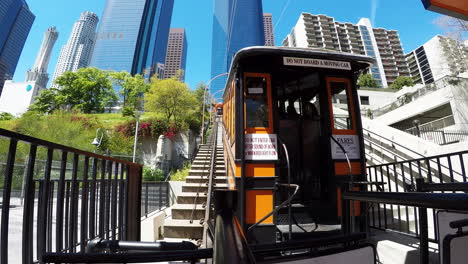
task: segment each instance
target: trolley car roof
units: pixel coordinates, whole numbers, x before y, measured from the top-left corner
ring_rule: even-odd
[[[256,46],[244,48],[236,52],[231,65],[228,80],[232,78],[234,73],[233,69],[235,69],[244,59],[259,56],[263,56],[268,55],[272,56],[314,59],[325,60],[350,63],[351,69],[347,70],[356,71],[368,68],[375,63],[375,59],[371,57],[342,52],[338,52],[324,49],[304,48],[278,47]],[[319,68],[327,68],[325,67],[316,66]]]

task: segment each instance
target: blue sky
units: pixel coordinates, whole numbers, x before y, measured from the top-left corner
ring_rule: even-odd
[[[280,45],[282,40],[290,31],[295,24],[301,12],[308,12],[314,14],[323,14],[335,17],[336,21],[357,23],[361,17],[367,17],[374,21],[372,26],[398,30],[404,51],[407,52],[423,44],[437,34],[441,34],[443,32],[432,22],[441,15],[425,10],[420,0],[353,0],[330,0],[326,1],[308,0],[263,0],[263,6],[264,12],[272,13],[275,27],[275,39],[276,45]],[[92,11],[101,17],[105,4],[105,0],[81,0],[77,1],[63,0],[27,0],[31,10],[37,16],[35,20],[17,67],[14,78],[15,81],[24,81],[26,71],[33,66],[37,53],[42,41],[43,33],[49,26],[56,26],[60,34],[54,49],[48,72],[52,75],[62,46],[66,43],[69,36],[74,22],[78,19],[81,12],[86,11]],[[211,35],[213,4],[213,0],[175,0],[171,27],[182,27],[186,29],[188,42],[186,81],[192,89],[198,82],[203,81],[207,82],[210,78],[211,46]]]

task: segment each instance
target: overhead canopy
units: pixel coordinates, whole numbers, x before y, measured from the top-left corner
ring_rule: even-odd
[[[428,10],[432,11],[457,18],[468,21],[468,0],[422,0],[424,7]]]

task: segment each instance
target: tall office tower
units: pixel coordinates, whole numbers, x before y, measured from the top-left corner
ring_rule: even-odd
[[[1,94],[5,80],[12,79],[20,56],[31,27],[35,19],[34,15],[30,10],[25,0],[1,0],[0,3],[0,96]]]
[[[275,46],[274,39],[274,32],[273,27],[272,14],[268,13],[264,13],[263,16],[264,29],[265,39],[265,46]]]
[[[55,27],[50,27],[44,34],[44,38],[38,54],[34,65],[32,69],[27,71],[26,78],[26,82],[35,81],[38,86],[42,88],[46,88],[49,78],[47,71],[50,60],[51,54],[55,43],[58,37],[59,33],[57,32]]]
[[[95,42],[96,30],[97,24],[99,20],[96,14],[85,10],[81,15],[78,21],[74,25],[70,36],[66,45],[62,47],[53,77],[52,87],[59,87],[53,82],[65,72],[70,71],[76,71],[80,68],[89,66],[90,59]]]
[[[164,69],[164,79],[170,78],[176,75],[179,70],[182,70],[182,74],[179,81],[184,82],[185,80],[186,58],[187,54],[187,41],[185,31],[183,28],[171,28],[169,34],[168,44]]]
[[[212,60],[211,77],[213,78],[221,74],[228,72],[233,57],[237,51],[245,47],[254,46],[263,46],[265,41],[263,21],[262,0],[237,0],[233,1],[227,0],[215,0],[214,5],[212,51]],[[211,84],[211,92],[224,89],[226,81],[226,77],[224,76],[215,80]]]
[[[336,22],[334,18],[324,15],[314,15],[307,13],[302,13],[297,23],[290,33],[283,41],[283,46],[309,48],[321,48],[363,55],[367,55],[375,58],[377,63],[371,68],[369,73],[379,82],[382,87],[388,87],[398,76],[409,76],[408,66],[405,60],[399,37],[397,31],[380,28],[373,28],[368,18],[361,18],[357,24]]]
[[[468,72],[468,45],[450,38],[437,35],[423,45],[405,55],[408,63],[411,77],[412,77],[415,83],[421,83],[426,84],[431,83],[447,75],[456,76],[464,72]]]
[[[29,107],[34,101],[36,96],[38,96],[42,90],[46,88],[49,79],[47,70],[51,55],[54,45],[58,37],[58,33],[55,27],[50,27],[44,34],[44,38],[35,62],[33,68],[27,71],[25,82],[18,82],[16,83],[10,80],[5,81],[2,97],[0,97],[0,112],[7,112],[17,116],[22,114],[27,111]]]
[[[160,65],[164,64],[165,60],[169,31],[171,20],[174,0],[108,0],[102,16],[97,36],[96,45],[92,57],[91,66],[105,70],[126,71],[132,74],[143,74],[147,79],[161,69]]]

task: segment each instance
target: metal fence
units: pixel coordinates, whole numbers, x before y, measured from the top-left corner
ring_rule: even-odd
[[[468,164],[468,151],[454,153],[427,157],[410,160],[371,166],[367,166],[367,172],[368,180],[374,182],[385,182],[383,191],[390,192],[411,192],[416,190],[416,179],[422,178],[428,183],[446,183],[467,182],[466,169],[465,164]],[[418,237],[420,233],[420,229],[418,224],[419,215],[415,207],[407,206],[401,206],[377,203],[372,205],[369,211],[370,227],[386,230],[391,230]],[[429,209],[429,237],[434,241],[438,240],[434,219],[435,219],[436,210]],[[375,186],[370,186],[368,191],[382,191]]]
[[[88,241],[97,237],[113,239],[140,240],[140,208],[142,165],[102,156],[16,133],[0,128],[0,147],[4,163],[0,177],[1,203],[0,264],[13,263],[31,263],[40,261],[46,252],[83,252]]]
[[[141,210],[141,217],[148,217],[148,215],[161,210],[165,208],[169,207],[174,203],[171,199],[170,187],[169,182],[142,182],[142,193],[141,203],[142,201]]]
[[[406,132],[424,139],[431,142],[435,143],[439,145],[444,145],[456,143],[466,141],[468,141],[468,131],[452,130],[439,130],[424,128],[410,128],[405,130]]]

